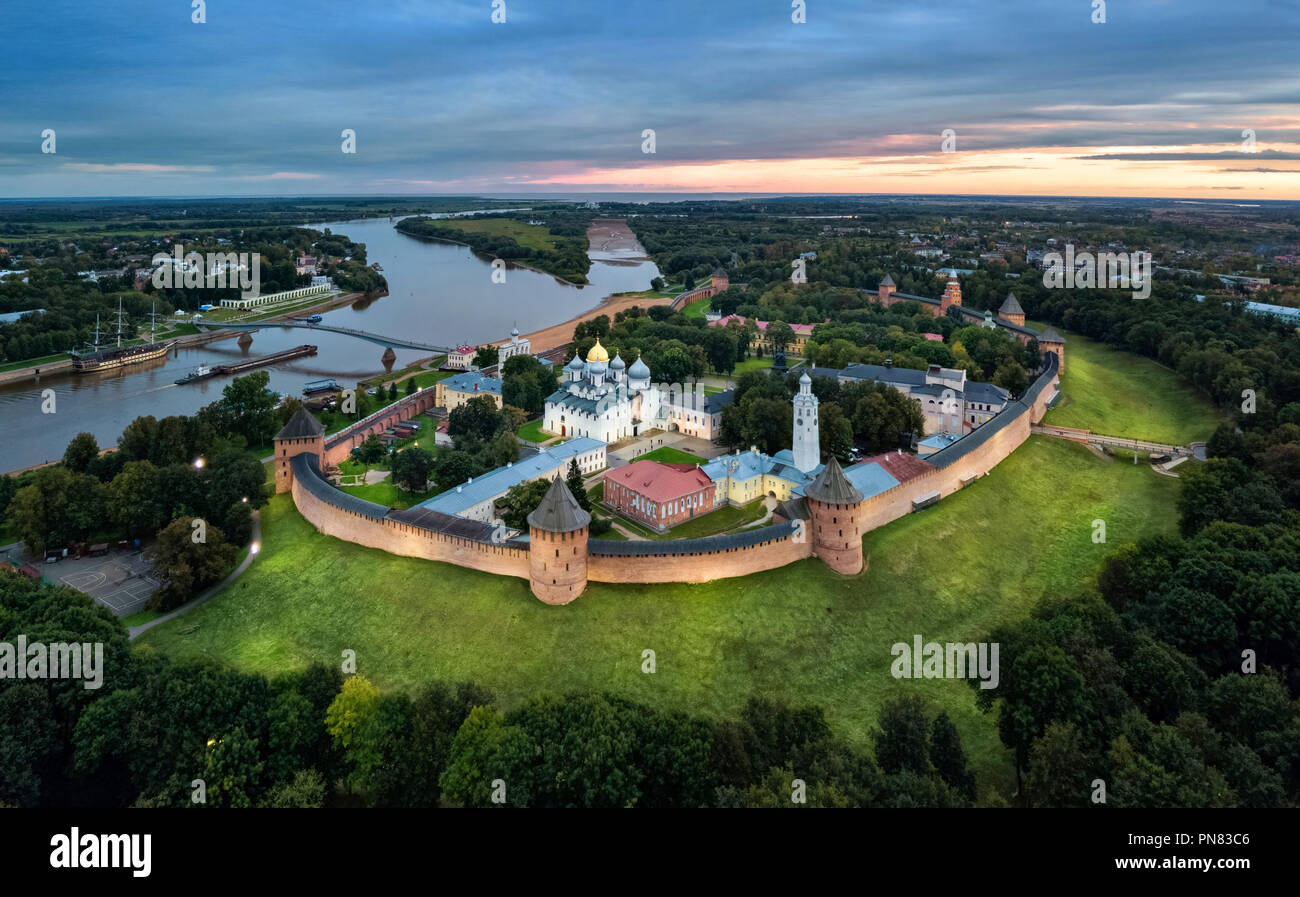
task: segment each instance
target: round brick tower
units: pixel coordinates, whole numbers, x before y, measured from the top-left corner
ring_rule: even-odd
[[[837,572],[844,574],[856,574],[863,569],[862,524],[864,515],[861,506],[864,496],[849,481],[835,458],[831,457],[821,472],[804,490],[811,518],[813,554]]]
[[[555,605],[567,604],[577,598],[584,590],[587,583],[589,526],[591,517],[577,502],[562,477],[556,476],[539,506],[528,516],[530,543],[529,556],[531,589],[535,596],[544,603]]]

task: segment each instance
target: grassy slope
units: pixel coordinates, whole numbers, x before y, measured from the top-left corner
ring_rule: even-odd
[[[665,463],[695,464],[702,463],[706,460],[700,456],[667,446],[665,446],[638,457],[636,461],[649,460]]]
[[[411,688],[430,678],[473,679],[493,688],[508,706],[539,690],[606,689],[654,704],[709,714],[735,714],[752,693],[823,705],[835,730],[864,746],[883,699],[916,689],[954,716],[977,768],[1007,783],[1012,772],[991,718],[976,712],[969,687],[961,682],[892,680],[889,647],[920,632],[927,640],[977,639],[999,622],[1022,618],[1041,597],[1084,588],[1115,543],[1174,528],[1175,479],[1156,476],[1147,468],[1102,459],[1069,442],[1034,437],[986,478],[932,508],[867,535],[870,569],[856,578],[839,577],[813,559],[754,576],[695,585],[593,584],[569,607],[548,607],[533,599],[525,581],[390,555],[319,534],[296,513],[286,496],[277,496],[263,512],[264,552],[234,590],[144,636],[143,642],[180,658],[208,658],[269,673],[302,667],[312,661],[337,662],[343,649],[356,649],[361,671],[386,688]],[[1108,520],[1111,547],[1091,543],[1092,519]],[[657,650],[658,673],[640,673],[641,650]],[[197,622],[202,628],[187,637],[178,633]]]
[[[1097,433],[1179,445],[1210,438],[1219,419],[1211,403],[1179,379],[1175,373],[1146,358],[1117,350],[1075,334],[1067,334],[1065,373],[1061,376],[1062,400],[1045,417],[1044,424],[1091,429]]]

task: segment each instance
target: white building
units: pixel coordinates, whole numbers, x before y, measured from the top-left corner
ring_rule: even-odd
[[[443,367],[448,369],[467,370],[473,365],[473,361],[477,353],[477,346],[462,345],[453,349],[448,355],[444,363]]]
[[[503,366],[507,359],[516,355],[531,354],[531,345],[529,339],[520,337],[518,329],[514,327],[511,332],[511,341],[498,347],[498,363]]]
[[[609,443],[640,435],[645,429],[665,426],[669,421],[661,419],[660,392],[651,382],[651,371],[640,357],[629,367],[617,354],[612,361],[598,339],[584,363],[577,354],[565,367],[562,387],[546,398],[543,420],[544,430],[567,437],[587,437]]]
[[[799,380],[799,393],[793,398],[793,414],[794,418],[792,444],[794,466],[800,471],[805,473],[814,469],[820,464],[820,456],[818,410],[819,400],[811,390],[811,379],[806,370]]]

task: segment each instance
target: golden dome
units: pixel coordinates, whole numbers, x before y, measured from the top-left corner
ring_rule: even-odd
[[[608,352],[600,343],[598,338],[596,342],[589,352],[586,358],[586,362],[608,362],[609,358]]]

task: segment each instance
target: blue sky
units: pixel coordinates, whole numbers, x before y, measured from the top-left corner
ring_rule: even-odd
[[[0,137],[0,196],[629,191],[898,192],[1209,196],[1300,199],[1300,1],[1110,0],[1104,25],[1093,23],[1092,0],[1021,2],[806,0],[806,24],[792,23],[790,0],[619,2],[505,0],[506,23],[492,24],[492,1],[299,4],[208,0],[205,24],[193,24],[188,0],[84,4],[11,0],[6,5],[9,47],[0,64],[6,107]],[[356,130],[357,153],[340,152],[342,129]],[[41,153],[41,132],[56,131],[57,153]],[[645,128],[655,129],[656,153],[641,152]],[[956,134],[956,153],[940,152],[945,128]],[[1243,144],[1242,129],[1255,131],[1254,147]]]

